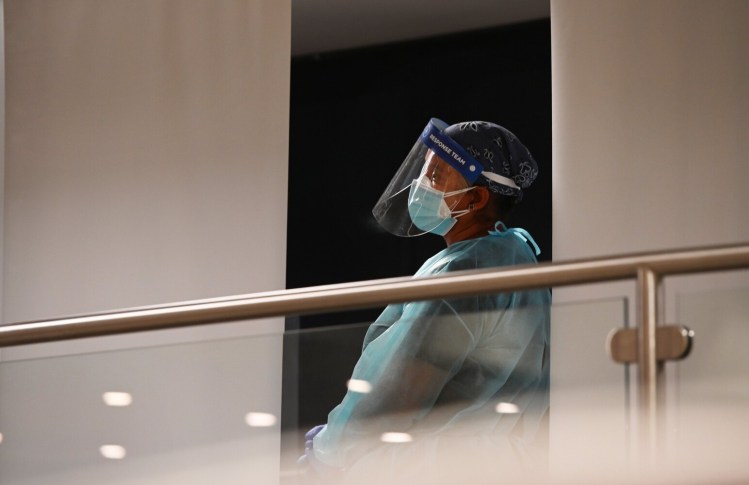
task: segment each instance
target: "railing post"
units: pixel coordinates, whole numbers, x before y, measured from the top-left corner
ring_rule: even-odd
[[[638,415],[639,431],[639,443],[645,464],[654,465],[655,463],[660,423],[659,418],[663,404],[663,362],[658,361],[656,345],[656,331],[660,314],[663,308],[662,302],[661,277],[648,267],[639,267],[637,275],[638,358],[639,411]]]

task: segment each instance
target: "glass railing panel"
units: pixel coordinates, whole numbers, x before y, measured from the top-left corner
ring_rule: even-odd
[[[271,335],[3,362],[0,366],[0,484],[69,484],[98,483],[121,484],[148,483],[170,484],[227,483],[231,484],[274,483],[278,478],[280,435],[282,334]],[[148,345],[149,334],[142,334],[144,345]]]
[[[612,455],[602,463],[622,468],[626,462],[627,396],[624,385],[625,369],[607,358],[604,345],[609,331],[627,324],[624,300],[606,300],[563,305],[552,308],[551,357],[543,359],[543,338],[518,330],[509,332],[511,343],[503,347],[506,318],[524,322],[538,314],[538,308],[524,306],[512,312],[465,312],[438,314],[439,332],[419,334],[433,352],[412,351],[406,358],[388,351],[370,362],[389,370],[353,387],[349,380],[362,351],[362,344],[371,321],[348,323],[337,321],[340,325],[226,339],[0,362],[0,484],[156,483],[163,484],[221,483],[306,484],[319,482],[321,474],[308,464],[296,463],[305,452],[305,431],[327,421],[328,413],[352,393],[374,397],[379,406],[395,387],[381,386],[382,378],[396,384],[410,377],[403,396],[416,386],[422,397],[455,377],[459,379],[435,394],[435,400],[415,401],[402,408],[387,406],[352,420],[365,449],[350,467],[342,483],[493,483],[498,480],[523,482],[608,476],[589,462],[600,458],[602,434]],[[550,362],[552,383],[550,399],[539,379]],[[476,386],[492,378],[496,389],[477,397]],[[395,370],[387,364],[400,357],[402,365]]]
[[[668,385],[668,403],[664,429],[666,439],[663,445],[663,459],[673,476],[688,478],[690,482],[734,483],[745,482],[749,476],[749,462],[746,458],[746,438],[749,434],[749,353],[746,346],[749,341],[749,287],[684,291],[676,294],[676,322],[695,331],[693,347],[689,356],[678,364]]]
[[[282,458],[285,484],[308,483],[316,478],[343,479],[345,483],[479,483],[486,479],[532,477],[542,480],[547,474],[549,345],[548,305],[527,305],[490,308],[494,301],[509,302],[488,295],[431,302],[416,302],[388,307],[366,335],[370,322],[360,323],[346,329],[319,329],[301,332],[292,337],[313,346],[320,358],[307,361],[304,383],[300,381],[299,415],[315,406],[316,413],[307,412],[291,439],[283,439],[289,445]],[[318,464],[300,466],[295,462],[304,451],[304,431],[327,421],[327,427],[314,441],[315,456],[326,465],[345,465],[347,471],[339,478],[333,468]],[[322,398],[329,404],[318,408],[317,404]],[[312,387],[314,391],[302,392],[303,387]]]
[[[615,476],[627,476],[631,467],[630,438],[631,420],[628,366],[616,363],[607,355],[606,342],[611,330],[628,327],[628,303],[625,297],[560,304],[554,304],[552,311],[550,458],[550,476],[561,482],[593,483]]]
[[[611,330],[627,326],[627,300],[621,298],[556,305],[551,309],[551,388],[549,421],[543,420],[532,446],[519,445],[511,450],[502,449],[501,438],[487,444],[485,430],[498,430],[502,412],[513,411],[514,399],[501,400],[485,408],[481,419],[460,425],[441,436],[437,433],[425,436],[415,425],[413,432],[406,429],[408,443],[371,445],[373,451],[354,465],[350,483],[381,483],[386,480],[395,483],[492,483],[503,480],[511,482],[564,481],[603,479],[614,473],[624,477],[630,467],[630,428],[629,393],[625,384],[628,374],[626,367],[613,362],[605,352],[607,337]],[[328,397],[328,404],[300,421],[294,436],[285,436],[284,476],[287,484],[309,483],[311,471],[297,465],[296,460],[303,452],[304,432],[326,420],[327,414],[346,394],[346,382],[355,363],[349,354],[338,366],[323,358],[324,366],[317,368],[313,359],[306,370],[308,378],[322,378],[331,368],[338,371],[337,376],[326,384],[333,386],[335,396]],[[337,329],[315,330],[316,351],[322,354],[341,346],[358,356],[367,323],[359,323],[349,330],[346,340],[332,335]],[[446,405],[429,411],[428,415],[445,423],[455,416],[454,406]],[[373,427],[381,435],[388,431],[386,421]],[[429,454],[429,467],[412,466]],[[302,410],[316,403],[300,399],[298,406]],[[519,458],[519,450],[534,450]],[[310,338],[303,332],[294,339]],[[398,416],[392,416],[392,424],[398,423]],[[540,456],[534,452],[543,450]]]
[[[298,461],[305,452],[305,433],[315,426],[326,422],[328,414],[346,395],[347,385],[362,349],[362,343],[371,321],[362,322],[341,320],[338,314],[330,316],[338,325],[286,331],[284,337],[283,395],[283,413],[282,422],[280,483],[287,485],[314,483],[317,479],[313,471]],[[316,315],[314,321],[318,326],[328,320],[325,315]]]

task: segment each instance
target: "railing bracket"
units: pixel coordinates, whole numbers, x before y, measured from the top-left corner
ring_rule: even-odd
[[[689,354],[692,347],[694,332],[685,326],[679,325],[665,325],[656,327],[656,360],[661,361],[671,361],[685,359]],[[613,329],[609,334],[607,340],[607,351],[610,357],[617,363],[628,364],[636,363],[638,359],[638,333],[636,328],[626,328],[622,329]]]

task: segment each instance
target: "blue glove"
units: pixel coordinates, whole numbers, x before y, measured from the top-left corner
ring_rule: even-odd
[[[318,425],[310,429],[305,435],[305,453],[296,461],[300,465],[309,465],[316,469],[319,462],[314,455],[313,444],[314,437],[322,431],[327,426],[323,424],[324,425]]]
[[[305,435],[305,456],[309,450],[312,450],[314,437],[318,434],[324,429],[325,429],[326,425],[322,424],[323,425],[318,425],[310,429]]]
[[[324,429],[326,425],[317,425],[309,430],[305,435],[305,454],[296,461],[300,465],[308,465],[315,473],[318,477],[323,478],[331,479],[339,476],[343,469],[328,465],[316,458],[314,451],[314,437]]]

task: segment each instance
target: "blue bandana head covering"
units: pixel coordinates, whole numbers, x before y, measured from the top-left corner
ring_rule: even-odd
[[[493,173],[512,180],[518,187],[512,187],[497,181],[491,180],[485,176],[479,176],[474,185],[485,186],[495,193],[502,195],[513,197],[519,202],[522,198],[522,190],[530,186],[538,174],[538,167],[530,152],[518,139],[513,133],[499,125],[493,123],[481,121],[473,121],[454,124],[445,129],[444,133],[464,148],[478,161],[483,165],[484,172]]]

